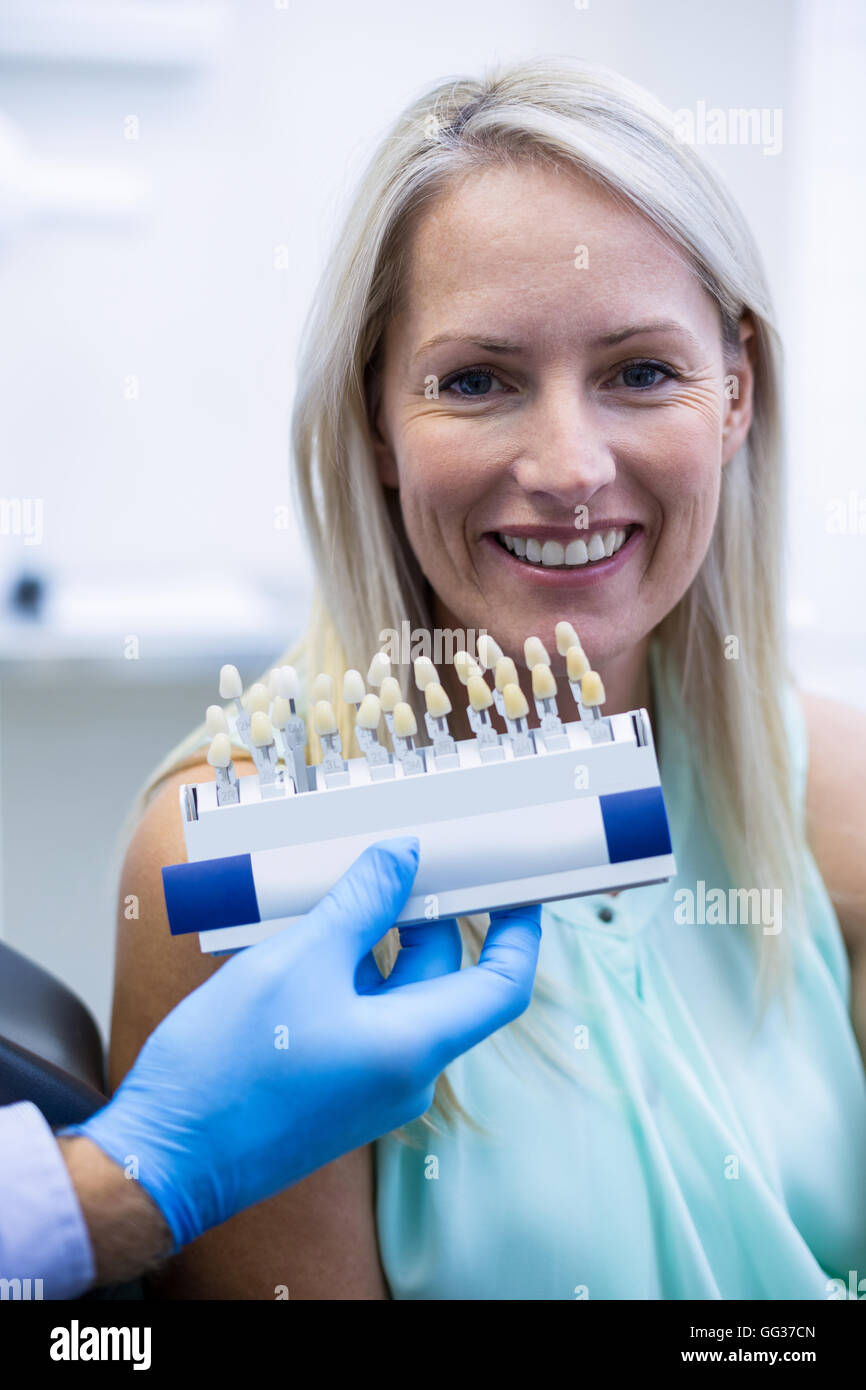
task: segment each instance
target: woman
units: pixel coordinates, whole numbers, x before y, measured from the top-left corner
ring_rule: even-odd
[[[526,1017],[450,1067],[439,1089],[440,1120],[353,1154],[197,1243],[168,1272],[165,1289],[178,1296],[330,1298],[824,1298],[866,1262],[866,1082],[852,1024],[847,946],[854,971],[854,1020],[864,1038],[866,720],[843,707],[801,698],[786,684],[778,540],[783,525],[776,342],[760,259],[739,211],[653,99],[612,73],[535,60],[487,77],[440,84],[407,109],[368,169],[335,250],[305,338],[293,433],[298,483],[317,566],[321,604],[305,640],[307,674],[365,666],[388,628],[487,629],[522,669],[524,638],[535,633],[551,648],[555,621],[571,619],[606,686],[609,712],[648,706],[654,723],[679,872],[675,883],[549,905],[544,911],[539,990]],[[120,923],[112,1055],[116,1083],[159,1018],[217,965],[167,934],[158,867],[184,857],[175,786],[210,775],[188,765],[161,780],[127,853],[120,895],[139,894],[142,920]],[[784,910],[739,920],[742,890]],[[463,709],[451,668],[441,670],[455,710]],[[732,905],[726,916],[695,909],[708,900]],[[463,922],[472,950],[478,923]]]

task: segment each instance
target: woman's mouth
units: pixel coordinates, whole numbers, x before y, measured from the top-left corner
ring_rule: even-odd
[[[642,529],[636,522],[605,526],[586,531],[581,536],[568,539],[560,533],[559,539],[540,530],[533,534],[518,530],[486,533],[484,537],[508,563],[518,565],[523,571],[554,582],[573,579],[588,580],[591,575],[601,575],[619,567],[624,557],[630,553],[636,543],[633,539]]]

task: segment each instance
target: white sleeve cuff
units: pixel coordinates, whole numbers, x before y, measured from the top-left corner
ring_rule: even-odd
[[[90,1286],[95,1276],[93,1252],[83,1213],[54,1135],[43,1115],[29,1100],[0,1108],[0,1279],[18,1282],[3,1286],[6,1298],[61,1299],[76,1297]]]

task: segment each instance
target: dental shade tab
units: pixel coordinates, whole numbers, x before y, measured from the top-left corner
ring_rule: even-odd
[[[433,893],[439,918],[666,881],[676,873],[651,729],[645,710],[605,717],[603,682],[591,666],[571,623],[559,622],[554,635],[579,717],[568,719],[545,646],[537,636],[526,639],[524,654],[539,725],[529,727],[529,706],[513,662],[490,636],[479,639],[477,660],[465,651],[453,656],[474,738],[455,740],[449,727],[452,705],[432,661],[422,656],[414,662],[415,686],[423,694],[429,746],[418,745],[418,724],[384,653],[375,654],[365,681],[358,670],[346,671],[341,690],[362,756],[345,760],[333,701],[334,681],[322,672],[310,683],[311,724],[321,743],[321,762],[305,764],[306,726],[297,711],[298,679],[292,667],[277,668],[244,696],[236,667],[222,667],[219,691],[256,766],[256,775],[237,777],[233,768],[227,714],[218,704],[207,708],[208,755],[216,780],[179,790],[188,862],[162,869],[171,934],[197,931],[203,952],[231,951],[265,938],[310,910],[366,847],[384,838],[414,833],[420,841],[419,873],[399,921],[404,924],[428,922]],[[383,714],[394,752],[379,740]],[[493,727],[492,710],[504,718],[504,733]]]
[[[357,741],[367,761],[371,780],[384,780],[394,776],[394,769],[389,752],[379,741],[378,730],[381,718],[381,702],[378,696],[371,693],[366,695],[358,707],[355,728]]]
[[[399,701],[394,708],[392,718],[392,734],[395,753],[395,758],[399,761],[404,777],[426,772],[425,749],[416,749],[414,741],[417,735],[417,723],[414,712],[407,702]]]
[[[467,681],[467,693],[469,698],[468,719],[477,739],[479,756],[483,762],[500,761],[505,758],[505,751],[498,733],[493,727],[489,711],[493,703],[493,695],[487,683],[480,675],[472,674]]]
[[[305,721],[297,714],[296,703],[299,697],[299,681],[294,667],[286,665],[279,669],[276,682],[277,698],[287,702],[289,709],[289,717],[278,724],[282,738],[285,762],[289,774],[293,779],[297,792],[309,790],[308,770],[305,758],[307,731]],[[284,707],[280,706],[281,714]]]
[[[498,714],[504,718],[505,714],[504,697],[504,689],[509,684],[519,684],[519,678],[513,658],[502,656],[496,661],[494,676],[494,701]]]
[[[387,729],[393,738],[394,730],[394,713],[398,704],[402,703],[402,692],[398,681],[394,677],[389,675],[384,678],[381,684],[379,697]]]

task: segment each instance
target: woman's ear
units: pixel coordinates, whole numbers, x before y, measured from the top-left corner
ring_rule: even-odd
[[[753,368],[754,326],[749,315],[744,315],[740,322],[738,355],[725,374],[725,393],[722,438],[722,464],[727,464],[734,456],[745,441],[752,421],[753,405],[754,373]]]

